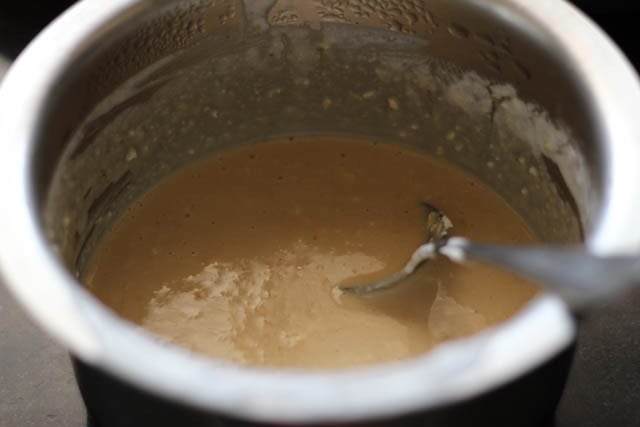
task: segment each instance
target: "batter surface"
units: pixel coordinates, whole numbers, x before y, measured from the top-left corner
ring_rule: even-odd
[[[106,236],[82,276],[89,289],[116,312],[164,339],[214,357],[242,364],[312,368],[343,368],[397,360],[421,354],[441,342],[469,335],[506,319],[536,294],[537,289],[519,278],[481,264],[455,265],[443,258],[430,263],[411,281],[378,296],[365,298],[339,293],[335,285],[377,279],[400,269],[425,237],[423,200],[443,210],[454,223],[453,233],[479,241],[527,243],[536,241],[518,215],[489,188],[454,167],[405,148],[363,140],[332,138],[299,138],[251,144],[223,152],[190,166],[167,178],[130,208]]]

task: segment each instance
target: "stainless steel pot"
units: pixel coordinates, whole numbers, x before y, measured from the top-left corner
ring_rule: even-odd
[[[48,27],[19,57],[0,90],[0,132],[3,143],[0,227],[0,263],[5,282],[38,322],[77,357],[77,375],[90,413],[105,425],[136,425],[158,421],[188,420],[195,425],[225,425],[235,419],[266,423],[370,423],[397,420],[419,424],[491,423],[495,425],[537,424],[552,412],[563,383],[576,325],[564,304],[552,295],[541,296],[512,320],[485,333],[441,347],[419,358],[371,368],[329,373],[239,367],[200,357],[161,343],[115,315],[81,287],[75,278],[103,233],[130,202],[168,173],[196,158],[229,146],[268,137],[305,133],[343,133],[372,136],[413,147],[454,162],[498,189],[547,242],[574,242],[582,239],[597,254],[636,253],[640,246],[639,205],[640,126],[634,116],[640,100],[637,76],[612,42],[577,10],[560,0],[294,1],[193,1],[89,0],[79,3]]]

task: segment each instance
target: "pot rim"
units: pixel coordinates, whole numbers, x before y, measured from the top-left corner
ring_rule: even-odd
[[[8,178],[0,181],[0,197],[6,205],[0,212],[0,268],[5,283],[37,323],[83,361],[155,394],[209,411],[220,411],[240,418],[272,422],[301,422],[342,421],[389,416],[433,408],[470,398],[515,379],[557,355],[573,341],[576,327],[567,307],[558,297],[543,294],[509,321],[473,337],[445,344],[422,356],[410,360],[339,372],[321,372],[242,367],[192,354],[179,348],[161,343],[132,324],[121,319],[84,290],[58,260],[43,234],[32,190],[32,158],[36,145],[38,124],[58,79],[88,45],[87,41],[104,35],[114,23],[142,12],[151,3],[141,0],[86,0],[76,4],[46,28],[16,60],[0,88],[0,131],[3,154],[0,158],[0,168]],[[500,0],[493,3],[505,13],[536,22],[577,67],[597,115],[602,120],[601,133],[605,157],[604,206],[586,245],[596,253],[636,253],[640,245],[640,225],[635,212],[640,211],[640,193],[633,184],[640,181],[640,169],[634,164],[640,157],[640,122],[634,117],[640,102],[640,85],[635,71],[612,41],[576,8],[561,0]],[[477,4],[485,0],[468,0]]]

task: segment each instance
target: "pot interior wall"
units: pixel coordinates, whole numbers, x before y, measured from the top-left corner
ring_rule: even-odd
[[[399,2],[393,12],[359,0],[337,8],[321,2],[262,1],[250,2],[168,2],[151,10],[142,6],[119,17],[72,61],[43,112],[39,148],[34,155],[37,196],[46,229],[66,265],[78,274],[102,235],[131,202],[172,171],[209,154],[231,146],[275,137],[316,134],[339,134],[370,137],[385,142],[404,144],[458,165],[483,180],[508,200],[545,242],[579,242],[593,222],[600,197],[602,180],[597,145],[597,122],[590,112],[578,75],[563,60],[561,51],[537,33],[535,25],[482,3],[436,0]]]

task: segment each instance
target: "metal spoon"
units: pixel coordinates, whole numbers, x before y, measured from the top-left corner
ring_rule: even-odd
[[[627,255],[601,257],[591,253],[581,247],[533,246],[516,246],[476,243],[460,237],[448,238],[447,234],[452,226],[451,221],[438,209],[426,203],[424,205],[427,214],[428,241],[417,249],[403,269],[377,282],[363,285],[341,287],[340,290],[358,295],[370,295],[394,287],[412,274],[427,261],[443,255],[456,262],[463,262],[469,258],[493,264],[535,281],[559,295],[573,308],[580,308],[588,305],[592,302],[614,295],[620,291],[640,282],[640,257]]]

